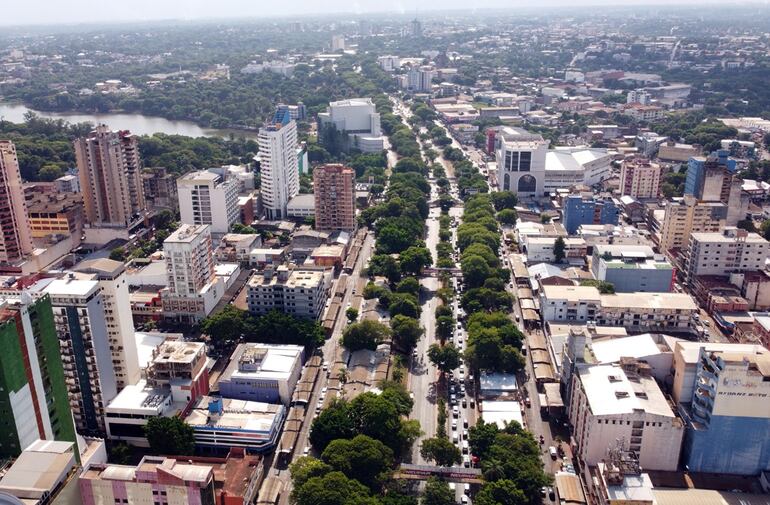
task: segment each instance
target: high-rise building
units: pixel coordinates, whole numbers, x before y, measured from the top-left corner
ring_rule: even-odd
[[[202,170],[189,173],[178,179],[177,184],[181,222],[185,224],[196,225],[210,225],[210,231],[214,234],[225,234],[229,232],[232,225],[239,221],[238,195],[240,182],[234,177],[229,176],[229,172],[225,170],[220,173],[210,170]]]
[[[429,65],[423,65],[425,66],[413,67],[407,73],[406,86],[409,90],[422,93],[431,91],[432,89],[433,78],[436,73],[433,67]]]
[[[68,386],[69,400],[77,431],[86,435],[100,435],[105,433],[104,409],[117,393],[117,384],[108,335],[104,296],[98,280],[77,279],[76,274],[72,273],[63,278],[54,280],[44,290],[51,298],[56,329],[59,338],[65,377]]]
[[[651,163],[648,159],[636,157],[623,162],[621,170],[620,191],[623,196],[627,195],[637,199],[653,199],[658,197],[661,177],[661,166],[656,163]]]
[[[309,319],[319,319],[327,300],[330,283],[330,270],[324,271],[316,270],[292,269],[284,265],[275,268],[266,268],[263,272],[252,275],[247,284],[247,300],[250,313],[257,315],[265,314],[273,310],[278,310],[299,317]]]
[[[615,204],[614,199],[607,197],[584,197],[584,195],[570,195],[564,200],[563,219],[565,228],[569,234],[575,234],[581,225],[600,224],[608,224],[617,225],[620,212],[619,206]]]
[[[4,406],[0,411],[0,454],[4,457],[16,457],[28,446],[39,439],[46,440],[75,441],[75,430],[73,425],[59,344],[55,327],[50,297],[21,292],[18,296],[6,296],[0,304],[0,405]]]
[[[299,176],[297,162],[297,133],[296,124],[291,118],[288,110],[278,111],[271,122],[260,129],[258,138],[261,181],[261,193],[263,205],[268,219],[282,219],[286,217],[286,208],[290,199],[299,193]]]
[[[11,141],[0,141],[0,262],[11,263],[15,262],[32,252],[33,247],[26,204],[15,146]]]
[[[665,212],[659,235],[659,249],[663,254],[673,250],[678,251],[684,249],[688,244],[689,237],[693,231],[708,232],[718,232],[725,226],[727,214],[727,206],[720,202],[702,202],[690,195],[685,195],[683,198],[668,202],[665,208]]]
[[[34,193],[27,201],[27,205],[30,227],[33,238],[44,238],[52,235],[65,236],[70,236],[73,248],[80,245],[84,226],[84,209],[82,195],[75,193],[65,192],[67,193]]]
[[[423,29],[422,24],[419,20],[415,19],[411,21],[410,26],[410,31],[412,36],[418,37],[422,36],[423,32]]]
[[[74,145],[81,188],[84,197],[86,216],[90,223],[100,226],[129,227],[142,217],[146,209],[141,169],[141,163],[137,137],[126,130],[112,131],[105,125],[100,125],[86,137],[75,140]]]
[[[102,292],[107,330],[112,358],[112,363],[115,373],[118,389],[134,383],[140,379],[140,373],[134,327],[124,264],[110,259],[96,259],[82,262],[75,267],[76,271],[89,275],[91,279],[98,281]]]
[[[144,188],[144,193],[148,208],[164,208],[174,210],[179,208],[176,177],[172,174],[164,167],[152,167],[144,170],[142,176]]]
[[[355,227],[355,172],[352,168],[339,164],[326,164],[316,167],[313,171],[315,206],[315,226],[318,231],[352,231]]]
[[[532,134],[517,128],[505,127],[500,129],[495,138],[496,146],[496,156],[500,182],[502,190],[515,192],[522,196],[540,196],[544,195],[546,154],[549,144],[539,134]]]
[[[741,220],[745,219],[748,209],[750,196],[742,191],[743,181],[734,174],[737,169],[736,160],[729,157],[729,151],[720,150],[707,157],[693,157],[689,159],[686,177],[684,195],[692,195],[700,200],[710,202],[721,202],[727,205],[728,211],[726,218],[726,224],[733,227]]]
[[[198,322],[210,313],[224,293],[224,282],[217,278],[214,271],[213,249],[209,225],[192,225],[184,224],[164,241],[164,252],[167,268],[167,286],[161,293],[164,318],[189,322]]]
[[[770,243],[757,233],[751,233],[745,230],[732,227],[727,227],[719,232],[704,233],[694,232],[690,234],[688,246],[684,256],[684,274],[690,283],[696,276],[706,275],[727,276],[734,273],[741,273],[764,270],[766,261],[770,252]]]
[[[344,51],[346,47],[346,43],[344,35],[332,35],[331,44],[331,51],[333,52]]]

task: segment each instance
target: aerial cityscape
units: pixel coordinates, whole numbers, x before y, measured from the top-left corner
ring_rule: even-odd
[[[0,505],[768,505],[770,501],[770,5],[765,2],[509,2],[337,2],[155,1],[138,0],[132,5],[47,0],[0,7],[0,254]]]

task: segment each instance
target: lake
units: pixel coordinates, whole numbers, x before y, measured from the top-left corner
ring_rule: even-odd
[[[103,123],[115,130],[126,129],[137,135],[151,135],[155,133],[175,134],[193,137],[216,137],[229,138],[231,133],[237,137],[257,139],[257,131],[245,131],[203,128],[192,122],[186,121],[176,121],[158,117],[145,116],[140,114],[115,113],[95,114],[44,112],[32,110],[21,104],[0,102],[0,119],[18,123],[24,122],[24,115],[31,111],[44,118],[63,119],[71,123],[90,122],[96,124]]]

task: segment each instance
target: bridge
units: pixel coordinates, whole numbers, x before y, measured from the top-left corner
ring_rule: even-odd
[[[443,273],[447,273],[454,277],[462,277],[462,272],[460,268],[449,268],[433,267],[425,268],[421,271],[423,276],[437,277]]]
[[[398,479],[413,480],[426,480],[430,477],[437,477],[447,481],[472,484],[480,484],[483,482],[481,469],[475,468],[453,467],[444,467],[425,465],[401,464],[399,468],[394,474],[394,478]]]

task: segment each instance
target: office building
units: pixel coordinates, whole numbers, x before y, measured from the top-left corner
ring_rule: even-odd
[[[179,206],[176,177],[164,167],[155,167],[145,169],[142,175],[145,198],[147,203],[148,208],[152,208],[178,210]]]
[[[239,221],[238,195],[239,191],[239,182],[225,170],[218,173],[213,170],[202,170],[186,174],[177,180],[177,186],[181,223],[192,225],[210,225],[210,232],[219,236],[229,232],[233,224]]]
[[[261,182],[261,193],[263,206],[268,219],[278,220],[286,217],[286,208],[290,199],[299,193],[299,176],[297,162],[297,134],[296,123],[291,119],[289,111],[277,112],[272,121],[259,130],[259,155]]]
[[[656,199],[659,195],[661,176],[661,167],[659,164],[650,162],[647,158],[634,157],[634,158],[624,160],[621,169],[620,191],[623,196],[627,195],[637,199]]]
[[[726,227],[721,232],[701,233],[695,232],[690,235],[689,243],[684,258],[684,271],[686,278],[691,282],[695,276],[707,275],[726,276],[735,273],[741,273],[764,270],[766,262],[770,253],[770,243],[758,234],[733,227]]]
[[[345,231],[350,232],[355,229],[355,172],[352,168],[339,164],[327,164],[316,167],[313,171],[313,186],[315,201],[315,229],[321,231]]]
[[[32,252],[33,248],[31,231],[29,225],[27,207],[24,194],[15,146],[11,141],[0,141],[0,263],[13,263],[17,262]]]
[[[628,449],[636,453],[642,466],[650,470],[676,471],[685,430],[682,420],[674,413],[646,363],[627,358],[619,364],[580,366],[573,378],[569,414],[579,457],[587,467],[596,465],[607,456],[607,451],[621,440],[625,441]]]
[[[209,225],[193,225],[183,224],[164,241],[164,251],[167,275],[167,287],[161,291],[164,318],[178,321],[197,322],[206,317],[213,309],[224,294],[224,283],[215,275],[212,243]]]
[[[527,196],[542,196],[545,191],[545,179],[546,153],[548,149],[548,143],[541,135],[531,134],[521,129],[509,127],[505,127],[500,129],[495,139],[496,147],[495,151],[498,170],[498,180],[502,190],[516,192],[520,197]]]
[[[743,180],[735,176],[737,166],[734,159],[729,157],[729,151],[721,150],[707,157],[693,157],[689,159],[685,184],[684,195],[691,195],[702,201],[724,203],[727,207],[726,225],[735,226],[740,221],[746,218],[750,199],[749,195],[743,192]]]
[[[663,220],[660,226],[658,237],[659,250],[665,254],[676,253],[687,247],[690,235],[695,231],[702,232],[718,232],[725,226],[728,210],[726,204],[719,202],[702,202],[690,195],[686,195],[682,198],[673,200],[666,203]]]
[[[428,65],[424,65],[422,66],[410,68],[407,74],[405,83],[408,90],[419,93],[427,93],[431,92],[433,83],[433,78],[436,72],[432,66]]]
[[[582,195],[570,195],[564,200],[563,215],[563,220],[565,228],[570,235],[575,234],[581,225],[592,224],[608,224],[617,225],[620,212],[619,207],[611,197],[598,197]]]
[[[307,119],[307,110],[305,105],[300,100],[296,105],[284,104],[278,104],[276,108],[276,114],[278,114],[282,117],[287,110],[291,119],[297,121],[301,121]]]
[[[301,346],[244,343],[237,346],[230,359],[230,363],[220,377],[218,382],[220,393],[224,398],[270,403],[281,403],[288,406],[301,372],[305,349]]]
[[[331,52],[337,52],[344,51],[346,47],[346,43],[344,35],[332,35],[331,42]]]
[[[366,153],[378,153],[383,150],[385,145],[380,123],[380,114],[376,112],[376,108],[371,98],[353,98],[329,103],[326,113],[318,113],[320,136],[322,142],[331,150],[349,150],[354,149]],[[332,146],[330,142],[337,144]]]
[[[547,150],[545,158],[545,171],[544,188],[546,193],[552,193],[560,189],[569,188],[573,186],[583,185],[592,186],[611,176],[611,168],[612,156],[604,149],[580,147],[558,147],[553,150]]]
[[[285,265],[281,265],[276,268],[268,267],[263,272],[252,275],[247,284],[247,299],[250,312],[257,315],[266,313],[274,309],[300,317],[314,320],[319,318],[325,305],[330,285],[330,271],[318,270],[304,270],[297,267],[289,267]]]
[[[530,265],[543,262],[552,263],[556,262],[556,258],[554,250],[557,237],[530,236],[525,236],[521,243],[523,252],[526,254],[526,262]],[[561,237],[564,243],[564,258],[567,262],[575,260],[584,259],[588,253],[586,241],[582,238],[578,237]]]
[[[378,63],[382,69],[387,72],[392,72],[397,69],[401,67],[401,59],[397,56],[388,55],[384,56],[378,56]]]
[[[58,337],[54,323],[50,297],[22,292],[17,296],[6,296],[0,303],[0,349],[0,404],[5,405],[0,412],[0,455],[4,457],[16,457],[27,447],[38,439],[43,440],[75,441],[75,429],[73,424]]]
[[[423,33],[423,29],[422,24],[419,20],[415,19],[411,21],[410,26],[410,32],[412,36],[416,37],[420,37]]]
[[[193,407],[185,418],[185,422],[194,429],[195,445],[205,451],[217,453],[226,453],[232,448],[242,449],[250,453],[270,452],[277,444],[288,408],[283,405],[206,396],[203,396]]]
[[[126,130],[112,131],[105,125],[100,125],[86,137],[75,140],[74,144],[81,190],[83,194],[87,221],[93,225],[111,227],[129,227],[144,216],[146,206],[141,169],[141,163],[137,137]]]
[[[83,200],[82,195],[75,193],[34,193],[27,201],[27,206],[31,236],[35,238],[43,238],[51,236],[69,236],[72,240],[72,248],[77,247],[81,242],[85,220]]]
[[[161,456],[144,456],[137,466],[105,464],[87,464],[79,477],[78,484],[83,504],[112,504],[118,501],[145,504],[162,503],[168,505],[206,504],[211,505],[247,505],[255,502],[263,477],[263,465],[260,457],[246,454],[243,450],[233,449],[224,457],[207,457],[181,456],[177,458]]]
[[[596,279],[612,283],[616,292],[666,292],[671,291],[674,280],[674,268],[663,255],[654,253],[651,247],[643,245],[612,245],[596,244],[593,249],[593,255],[591,261],[591,271]]]
[[[77,279],[74,273],[64,278],[53,280],[43,290],[50,296],[53,309],[55,326],[60,342],[62,360],[68,389],[70,406],[78,433],[88,435],[101,435],[105,433],[104,416],[104,408],[117,395],[117,381],[114,368],[107,328],[104,296],[98,280]]]
[[[673,396],[679,405],[687,427],[682,459],[684,467],[689,471],[755,476],[770,468],[770,412],[767,405],[770,392],[770,351],[758,345],[717,343],[681,342],[675,346],[674,363]]]
[[[108,337],[117,384],[119,389],[139,381],[140,374],[135,336],[135,330],[131,310],[128,285],[125,273],[125,267],[123,263],[107,259],[96,259],[82,262],[73,269],[98,282],[101,289]]]
[[[640,133],[635,137],[634,145],[638,150],[639,155],[645,158],[651,159],[657,155],[661,145],[667,141],[667,137],[661,136],[656,133],[647,131]]]

